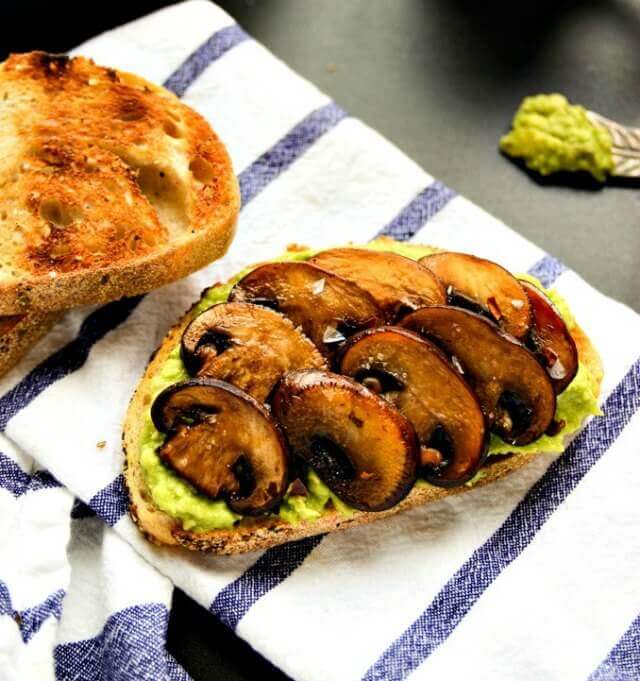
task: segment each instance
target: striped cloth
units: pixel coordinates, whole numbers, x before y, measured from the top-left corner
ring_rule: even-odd
[[[309,681],[401,679],[617,680],[640,678],[640,525],[638,439],[640,432],[640,318],[627,308],[599,294],[559,262],[433,178],[374,131],[353,118],[245,34],[228,15],[209,3],[195,0],[162,11],[89,41],[78,52],[166,85],[209,119],[228,146],[240,179],[243,203],[237,238],[225,258],[189,278],[144,296],[72,312],[0,385],[0,669],[8,679],[184,679],[186,674],[165,651],[164,641],[172,588],[180,587],[294,679]],[[477,253],[517,271],[529,271],[560,290],[604,357],[603,417],[592,420],[563,456],[542,458],[499,482],[365,528],[305,540],[259,553],[224,558],[157,549],[143,540],[127,516],[121,469],[120,433],[124,412],[148,357],[172,323],[209,283],[229,276],[247,264],[279,254],[291,241],[321,247],[348,241],[365,242],[379,234]]]

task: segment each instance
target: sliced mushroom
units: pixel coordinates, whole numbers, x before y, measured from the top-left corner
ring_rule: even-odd
[[[481,312],[495,321],[508,333],[519,339],[523,339],[529,331],[531,320],[529,300],[518,280],[506,270],[494,262],[463,253],[447,252],[428,255],[419,262],[432,271],[442,282],[447,289],[449,297],[449,304],[469,309],[474,312]]]
[[[213,499],[225,499],[233,511],[243,514],[254,515],[268,511],[280,501],[287,487],[288,462],[285,441],[277,425],[265,409],[249,395],[229,384],[209,378],[196,378],[169,386],[157,396],[152,406],[151,415],[156,428],[167,435],[165,442],[158,448],[158,455],[167,465],[199,491]]]
[[[422,457],[421,475],[434,484],[448,487],[462,484],[474,476],[483,460],[487,441],[484,417],[477,399],[467,384],[453,368],[442,351],[416,334],[397,327],[384,327],[360,333],[348,341],[341,355],[340,370],[387,399],[412,423],[420,442]]]
[[[416,479],[419,456],[416,437],[411,424],[386,401],[349,378],[328,372],[313,370],[286,374],[274,395],[273,412],[284,426],[292,452],[304,460],[339,498],[353,507],[367,511],[380,511],[392,507],[408,494]]]
[[[253,270],[235,285],[228,300],[255,303],[275,308],[286,316],[310,338],[325,357],[333,357],[335,352],[344,340],[358,331],[384,323],[383,314],[369,294],[354,283],[307,262],[285,262],[265,264]]]
[[[408,312],[429,305],[446,303],[446,289],[432,272],[415,261],[395,253],[353,248],[335,248],[318,253],[310,262],[347,279],[369,292],[384,313],[388,322],[393,322]]]
[[[326,368],[326,363],[312,342],[293,326],[291,321],[279,313],[263,307],[247,303],[221,303],[210,308],[199,315],[188,325],[182,336],[181,355],[187,371],[192,375],[214,378],[228,382],[243,390],[260,402],[265,402],[283,373],[289,370],[308,368]]]
[[[402,326],[419,333],[434,342],[453,358],[469,381],[493,430],[509,444],[524,445],[540,437],[549,427],[554,417],[556,404],[555,394],[549,377],[532,354],[520,343],[506,334],[490,321],[472,312],[455,307],[436,306],[415,311],[402,320]]]
[[[573,380],[578,370],[578,351],[574,340],[559,312],[548,297],[538,288],[531,283],[521,280],[521,284],[525,291],[530,301],[532,313],[532,325],[527,343],[549,374],[557,394],[561,393]]]

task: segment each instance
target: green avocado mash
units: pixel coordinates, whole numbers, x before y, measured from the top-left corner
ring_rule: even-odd
[[[231,527],[243,517],[230,510],[225,502],[212,500],[201,494],[162,463],[156,452],[165,436],[156,430],[147,411],[140,441],[140,464],[154,503],[161,510],[181,521],[184,529],[197,532]],[[562,432],[552,437],[545,435],[534,443],[523,447],[512,447],[493,435],[490,443],[489,454],[542,452],[553,453],[563,452],[563,439],[577,430],[586,417],[600,413],[594,391],[594,380],[587,368],[581,364],[576,378],[558,398],[557,417],[565,421],[566,425]],[[278,511],[279,517],[292,524],[320,518],[330,502],[343,516],[349,516],[354,511],[333,494],[311,469],[306,480],[308,496],[292,496],[287,492]],[[189,377],[180,358],[179,346],[175,346],[161,370],[151,379],[149,405],[158,393],[166,387]],[[245,270],[230,282],[216,285],[207,291],[194,310],[198,313],[218,303],[225,302],[234,283],[249,270]],[[433,251],[429,248],[380,240],[367,244],[367,248],[392,251],[416,259]],[[570,329],[575,323],[566,304],[555,291],[547,292],[558,307]],[[277,260],[305,260],[313,255],[314,251],[297,251],[287,253]],[[478,474],[468,485],[477,482],[483,475],[482,469]],[[420,480],[418,484],[429,485],[426,481]],[[535,279],[528,277],[533,283],[540,285]]]
[[[590,121],[584,108],[577,105],[571,105],[562,94],[530,96],[524,99],[514,117],[511,131],[500,139],[500,149],[509,156],[523,158],[528,168],[545,175],[560,171],[586,171],[599,181],[604,182],[608,173],[613,170],[612,141],[608,131]]]

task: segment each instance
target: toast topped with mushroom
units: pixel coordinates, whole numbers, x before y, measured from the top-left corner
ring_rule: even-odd
[[[495,263],[472,256],[380,239],[360,248],[352,246],[321,251],[291,251],[277,261],[250,267],[228,283],[212,286],[167,336],[149,364],[130,405],[124,426],[125,472],[132,517],[146,537],[156,543],[227,554],[263,549],[307,536],[352,527],[491,482],[542,454],[559,454],[588,417],[599,413],[597,400],[602,374],[599,356],[555,291],[546,291],[532,277],[517,277]]]
[[[223,254],[232,239],[239,206],[239,188],[226,149],[204,119],[167,90],[134,75],[98,66],[86,58],[33,52],[13,55],[0,65],[0,143],[3,150],[0,172],[2,199],[0,207],[0,315],[49,312],[143,293],[193,272]]]

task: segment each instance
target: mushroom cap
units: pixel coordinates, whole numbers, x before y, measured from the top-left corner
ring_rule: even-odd
[[[408,494],[416,479],[418,463],[417,439],[410,423],[390,404],[350,378],[324,371],[310,370],[286,374],[274,395],[273,406],[274,413],[284,427],[292,452],[310,465],[337,496],[351,506],[365,511],[379,511],[392,507]]]
[[[531,322],[531,314],[529,300],[518,280],[509,272],[497,263],[465,253],[449,252],[431,254],[420,259],[420,263],[432,271],[446,287],[456,305],[467,307],[465,300],[476,302],[488,317],[494,321],[509,334],[521,340],[528,334]]]
[[[521,280],[520,282],[529,299],[532,312],[532,324],[528,344],[541,363],[547,370],[557,394],[565,390],[574,378],[578,370],[579,359],[576,344],[559,312],[553,303],[539,288],[528,282]]]
[[[157,450],[163,462],[202,493],[214,499],[225,499],[233,511],[249,515],[262,513],[272,508],[280,501],[286,490],[288,479],[288,458],[286,444],[279,428],[264,407],[249,395],[227,383],[210,378],[196,378],[169,386],[156,397],[151,410],[152,419],[158,430],[167,434],[166,440]]]
[[[189,324],[182,335],[181,354],[185,366],[191,375],[204,376],[225,381],[243,390],[260,402],[265,402],[281,377],[286,371],[307,368],[326,368],[326,363],[312,342],[283,315],[267,308],[249,303],[233,302],[218,304],[204,311]]]
[[[554,417],[556,405],[555,393],[548,375],[535,358],[522,344],[502,331],[490,321],[472,312],[458,308],[445,306],[434,306],[416,311],[403,319],[400,326],[414,331],[434,342],[450,356],[454,357],[478,398],[485,416],[495,432],[507,442],[516,445],[524,445],[536,439],[546,432]]]
[[[421,473],[428,481],[441,486],[453,486],[461,484],[473,477],[484,459],[487,442],[487,432],[481,407],[474,393],[441,351],[432,343],[412,332],[399,327],[383,327],[363,332],[351,338],[342,351],[340,362],[340,372],[362,382],[371,376],[380,381],[381,395],[394,405],[412,424],[423,449],[435,450],[431,453],[436,456],[435,465],[424,465]]]
[[[388,322],[393,322],[408,312],[429,305],[446,303],[446,290],[437,277],[428,269],[416,261],[396,253],[346,247],[325,250],[312,257],[309,262],[332,272],[355,283],[370,294],[383,311]]]
[[[384,316],[369,293],[350,281],[307,262],[276,262],[263,265],[251,271],[233,287],[229,297],[230,301],[250,302],[272,306],[287,317],[307,335],[325,357],[332,358],[337,348],[345,338],[362,329],[384,324]]]

